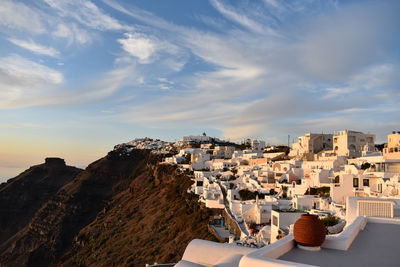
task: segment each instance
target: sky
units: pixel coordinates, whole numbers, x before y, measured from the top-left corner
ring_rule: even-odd
[[[263,139],[272,144],[286,143],[288,134],[291,139],[309,132],[331,133],[337,130],[350,129],[376,134],[376,142],[384,142],[391,131],[400,129],[400,1],[261,0],[257,1],[199,0],[150,0],[142,1],[102,0],[44,0],[30,1],[0,0],[0,180],[12,177],[32,165],[42,163],[47,156],[58,156],[66,159],[67,164],[82,167],[103,156],[116,144],[146,136],[171,141],[178,140],[184,135],[195,135],[205,132],[209,135],[236,141],[251,138]]]

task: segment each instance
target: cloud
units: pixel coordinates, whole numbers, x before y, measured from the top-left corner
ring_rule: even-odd
[[[278,9],[282,9],[282,5],[276,0],[264,0],[264,2],[268,5]]]
[[[10,0],[2,0],[0,3],[0,25],[12,30],[18,30],[27,31],[36,34],[40,34],[46,31],[45,27],[41,19],[39,14],[33,9],[22,3],[16,3]]]
[[[112,116],[123,121],[143,126],[163,129],[190,128],[211,128],[230,138],[239,139],[246,136],[263,137],[273,140],[281,138],[282,133],[301,134],[305,131],[348,127],[359,123],[361,129],[387,127],[397,121],[393,107],[400,103],[399,72],[400,63],[397,51],[399,44],[399,21],[396,13],[400,5],[394,1],[336,3],[332,1],[299,1],[283,2],[267,0],[260,4],[246,1],[238,4],[230,4],[222,0],[209,1],[217,12],[210,12],[206,16],[212,16],[213,22],[201,27],[195,24],[189,26],[176,24],[125,2],[120,1],[124,6],[112,0],[102,0],[105,5],[123,13],[119,21],[90,1],[64,1],[46,0],[50,7],[56,9],[59,16],[52,25],[54,37],[63,38],[70,43],[88,44],[93,42],[93,34],[105,34],[96,31],[117,31],[118,37],[113,33],[106,33],[120,47],[110,71],[92,76],[93,81],[73,88],[66,88],[62,78],[60,83],[36,74],[27,79],[8,73],[6,68],[1,68],[0,77],[2,88],[0,99],[8,99],[8,106],[48,105],[53,104],[80,105],[87,103],[107,103],[118,106]],[[43,97],[32,93],[40,88]],[[204,15],[196,14],[195,20],[204,19]],[[137,24],[128,26],[123,19]],[[376,119],[382,124],[373,124]]]
[[[385,61],[390,60],[392,56],[391,52],[394,48],[393,36],[399,31],[395,28],[399,26],[397,12],[400,7],[398,3],[392,2],[394,6],[388,5],[388,2],[382,2],[381,4],[373,3],[366,5],[355,4],[310,21],[304,20],[305,31],[297,45],[298,51],[294,51],[297,55],[298,64],[304,68],[306,74],[318,77],[325,80],[336,81],[344,80],[353,75],[364,67],[373,64],[377,61]],[[293,57],[293,52],[288,55]]]
[[[151,57],[156,53],[157,49],[157,43],[149,38],[141,34],[135,33],[133,34],[129,33],[125,33],[124,36],[125,38],[116,40],[122,45],[123,49],[131,55],[139,59],[139,62],[143,64],[150,63],[151,61]]]
[[[216,0],[210,0],[210,2],[214,7],[217,10],[224,16],[229,19],[239,24],[240,25],[245,27],[252,31],[260,33],[265,31],[264,27],[260,24],[252,20],[245,15],[238,12],[232,7],[227,5],[223,5],[220,1]]]
[[[184,28],[169,22],[159,17],[158,17],[147,11],[139,8],[138,7],[130,8],[126,8],[118,3],[112,0],[102,0],[102,2],[114,9],[120,12],[149,25],[162,29],[169,31],[184,30]]]
[[[185,81],[188,85],[182,90],[165,95],[156,95],[150,100],[138,104],[119,115],[122,120],[133,121],[142,125],[157,125],[161,127],[200,127],[205,126],[220,130],[224,136],[238,139],[247,136],[278,135],[287,132],[294,134],[301,134],[311,128],[318,131],[322,129],[317,125],[309,128],[310,122],[334,117],[338,120],[327,120],[335,127],[342,129],[340,112],[354,108],[361,110],[369,109],[363,115],[368,116],[373,113],[369,108],[379,105],[386,106],[390,103],[399,103],[399,60],[391,58],[395,49],[392,36],[398,36],[397,20],[393,10],[399,5],[394,2],[359,4],[347,4],[337,7],[332,2],[314,1],[320,14],[315,14],[311,5],[305,6],[299,2],[277,6],[274,1],[268,1],[271,8],[280,9],[279,23],[274,24],[277,35],[257,34],[257,30],[268,29],[269,25],[253,20],[246,20],[252,13],[243,13],[242,17],[235,7],[224,5],[219,1],[212,1],[213,5],[222,15],[243,26],[245,30],[230,26],[222,32],[213,32],[174,25],[139,9],[133,8],[125,8],[111,2],[117,9],[136,18],[144,23],[163,30],[163,38],[172,36],[181,49],[189,49],[193,57],[213,66],[208,69],[197,72]],[[368,119],[361,120],[359,115],[352,115],[342,121],[345,127],[363,120],[361,129],[366,129]],[[284,25],[288,19],[291,25]],[[266,11],[266,17],[271,15]]]
[[[52,32],[53,36],[60,38],[64,38],[68,40],[69,45],[73,43],[83,44],[87,44],[91,43],[92,39],[92,37],[90,33],[83,29],[79,27],[74,23],[64,24],[66,23],[59,23],[55,31]]]
[[[0,128],[15,129],[24,129],[39,128],[40,126],[41,125],[33,124],[0,124]]]
[[[3,75],[10,77],[10,81],[15,80],[19,84],[32,85],[34,88],[36,84],[53,84],[57,85],[63,83],[63,76],[61,73],[43,65],[37,63],[24,58],[18,55],[14,54],[7,57],[0,58],[0,69]]]
[[[157,66],[152,66],[152,72],[157,72],[158,71],[160,75],[164,75],[167,72],[179,72],[187,62],[188,56],[185,51],[176,45],[165,40],[161,40],[152,34],[137,33],[125,33],[123,38],[117,39],[117,42],[121,44],[123,50],[133,57],[137,59],[138,63],[143,64],[149,64],[157,61]],[[117,61],[130,60],[122,57],[117,59]]]
[[[18,46],[25,49],[30,51],[36,54],[44,55],[52,57],[56,57],[61,53],[55,49],[51,47],[48,47],[37,44],[31,40],[27,41],[10,38],[9,41]]]
[[[44,0],[48,5],[57,10],[61,16],[66,17],[70,17],[74,19],[81,24],[93,29],[102,30],[126,30],[131,28],[123,25],[116,19],[106,14],[97,6],[93,2],[85,0],[67,1],[69,0]]]
[[[59,72],[43,65],[34,62],[15,54],[6,57],[0,58],[0,107],[12,108],[16,104],[22,99],[28,100],[32,97],[36,96],[41,97],[46,94],[49,87],[60,85],[64,80],[63,75]]]
[[[20,108],[36,106],[79,106],[91,103],[111,102],[120,103],[132,97],[133,90],[129,90],[129,96],[123,96],[119,99],[114,95],[118,92],[122,92],[124,87],[131,86],[136,86],[140,85],[142,81],[139,75],[135,70],[135,64],[127,64],[117,65],[112,70],[99,74],[99,78],[73,88],[66,87],[62,73],[40,64],[36,63],[17,55],[12,55],[5,58],[0,58],[0,109]],[[111,100],[109,96],[114,96]]]

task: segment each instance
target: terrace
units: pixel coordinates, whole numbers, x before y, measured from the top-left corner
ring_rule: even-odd
[[[313,265],[330,267],[343,266],[350,266],[355,267],[360,266],[399,266],[399,261],[395,252],[399,244],[400,229],[399,225],[394,224],[372,223],[368,222],[364,230],[359,233],[347,251],[343,250],[332,249],[324,248],[320,251],[316,252],[308,251],[295,247],[287,253],[279,258],[281,260]]]

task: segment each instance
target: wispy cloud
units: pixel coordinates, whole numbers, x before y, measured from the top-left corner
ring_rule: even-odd
[[[45,26],[38,13],[31,8],[26,5],[22,3],[17,3],[10,0],[2,0],[0,3],[0,24],[0,28],[5,27],[6,29],[27,31],[31,33],[38,34],[44,33],[46,31]]]
[[[17,129],[35,128],[39,128],[41,126],[37,124],[0,124],[0,128]]]
[[[44,97],[43,94],[45,94],[49,87],[62,84],[64,78],[62,74],[55,70],[27,59],[15,54],[6,57],[0,58],[0,107],[17,107],[16,103],[22,99],[30,100],[33,97]]]
[[[232,7],[228,5],[224,4],[218,0],[210,0],[210,3],[223,15],[227,18],[252,31],[259,32],[257,33],[265,32],[263,25],[256,22],[252,20],[245,15],[240,13]]]
[[[115,1],[111,0],[102,0],[102,2],[106,4],[112,8],[118,11],[149,25],[162,29],[169,31],[175,31],[179,29],[180,30],[184,29],[184,28],[169,22],[145,10],[141,9],[137,7],[133,8],[127,8]]]
[[[386,121],[378,126],[393,125],[395,110],[384,113],[374,111],[400,103],[399,73],[400,63],[398,55],[399,40],[398,1],[391,1],[342,3],[335,1],[316,0],[310,1],[284,1],[266,0],[259,2],[246,1],[237,3],[220,0],[211,0],[204,5],[213,12],[185,16],[185,22],[193,19],[195,23],[187,25],[162,15],[144,10],[124,1],[104,0],[100,3],[86,0],[70,1],[45,0],[47,9],[56,10],[57,16],[44,20],[36,16],[44,32],[44,21],[53,41],[65,40],[66,45],[81,44],[97,46],[96,53],[108,53],[102,60],[113,65],[88,77],[89,81],[73,86],[64,81],[63,73],[39,63],[28,60],[29,72],[18,64],[18,71],[10,71],[13,67],[10,59],[0,62],[0,89],[0,107],[59,104],[74,105],[108,103],[116,106],[111,116],[125,122],[146,127],[165,129],[209,127],[221,132],[224,136],[237,139],[246,136],[276,135],[292,131],[296,134],[325,127],[346,127],[359,122],[362,128],[373,120]],[[66,69],[69,62],[60,55],[60,60],[67,63],[59,69]],[[0,17],[2,26],[12,19]],[[15,23],[6,29],[23,29]],[[32,38],[31,49],[33,44],[45,43]],[[61,54],[63,49],[52,44]],[[14,55],[17,61],[27,60]],[[21,41],[19,36],[11,39]],[[35,67],[43,69],[36,73]]]
[[[64,24],[66,23],[59,23],[56,29],[52,32],[53,36],[60,38],[64,38],[64,39],[68,40],[68,44],[71,45],[72,43],[85,44],[91,43],[92,39],[92,35],[87,31],[86,30],[79,27],[74,23]]]
[[[49,56],[53,57],[57,57],[60,53],[60,52],[53,48],[40,45],[31,40],[27,41],[10,38],[9,41],[18,46],[25,49],[37,54]]]
[[[0,58],[0,69],[3,75],[10,77],[10,81],[14,80],[16,82],[22,84],[31,85],[35,86],[36,83],[59,84],[63,83],[63,76],[61,73],[43,65],[37,63],[24,58],[18,55],[14,54],[7,57]]]
[[[61,16],[66,17],[70,17],[74,19],[78,22],[90,28],[101,30],[124,30],[130,29],[130,27],[123,25],[116,19],[103,12],[100,8],[91,1],[83,0],[72,1],[64,0],[44,0],[47,4],[58,11]]]
[[[380,85],[384,84],[393,91],[397,83],[393,74],[397,72],[399,61],[388,66],[387,62],[390,49],[376,55],[376,47],[387,47],[392,37],[379,31],[368,31],[371,27],[378,29],[385,28],[389,32],[396,31],[395,15],[390,10],[390,5],[367,5],[349,4],[338,9],[329,3],[321,7],[327,13],[324,18],[306,16],[312,11],[310,6],[302,6],[298,3],[281,6],[279,2],[269,1],[268,5],[285,13],[285,18],[296,12],[297,26],[295,34],[292,28],[287,26],[274,29],[276,35],[268,34],[269,25],[249,19],[250,15],[240,12],[235,8],[216,0],[210,2],[225,17],[244,27],[247,31],[233,27],[225,29],[224,33],[207,32],[171,24],[167,31],[172,32],[180,45],[205,62],[214,65],[214,69],[197,73],[189,81],[188,91],[180,91],[179,95],[160,96],[142,105],[137,105],[119,116],[142,124],[176,125],[206,125],[220,130],[225,136],[237,138],[245,136],[261,136],[267,132],[274,134],[290,131],[296,125],[300,131],[310,126],[301,126],[301,121],[318,117],[335,116],[336,112],[352,108],[362,109],[375,104],[372,96],[378,96],[382,89]],[[106,0],[119,10],[155,27],[164,29],[163,19],[134,8],[125,8]],[[370,99],[363,97],[365,90],[369,90]],[[339,119],[331,124],[341,128]],[[384,81],[370,78],[373,77],[385,77]],[[256,34],[259,30],[267,34]],[[291,38],[279,38],[282,36],[291,36]],[[349,121],[359,119],[353,116]]]

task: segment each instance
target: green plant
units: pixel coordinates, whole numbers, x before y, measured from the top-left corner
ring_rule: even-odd
[[[329,197],[330,195],[330,187],[320,187],[318,188],[308,188],[305,194],[306,195],[317,195],[321,197]]]
[[[253,230],[257,229],[257,224],[255,222],[251,222],[253,223],[250,223],[249,227],[252,231]]]
[[[367,162],[366,162],[362,164],[361,165],[361,169],[364,170],[365,170],[371,167],[371,164]]]
[[[278,230],[278,235],[276,237],[277,240],[279,240],[283,238],[284,236],[285,238],[285,234],[280,230]]]
[[[234,166],[233,168],[232,166],[231,171],[233,174],[234,175],[235,175],[239,172],[238,171]]]
[[[239,195],[242,201],[243,200],[248,200],[255,199],[257,195],[257,192],[253,192],[248,190],[249,189],[243,189],[239,191]]]
[[[281,187],[283,194],[282,192],[282,197],[285,198],[287,198],[287,194],[288,188],[287,186],[283,186]]]
[[[274,189],[270,189],[269,194],[271,195],[275,195],[275,193],[276,193]]]
[[[232,181],[236,180],[237,177],[234,175],[230,175],[229,179],[227,180]]]
[[[324,223],[324,225],[327,227],[336,225],[339,221],[339,218],[335,216],[333,216],[330,214],[329,213],[327,218],[324,218],[320,220]]]

